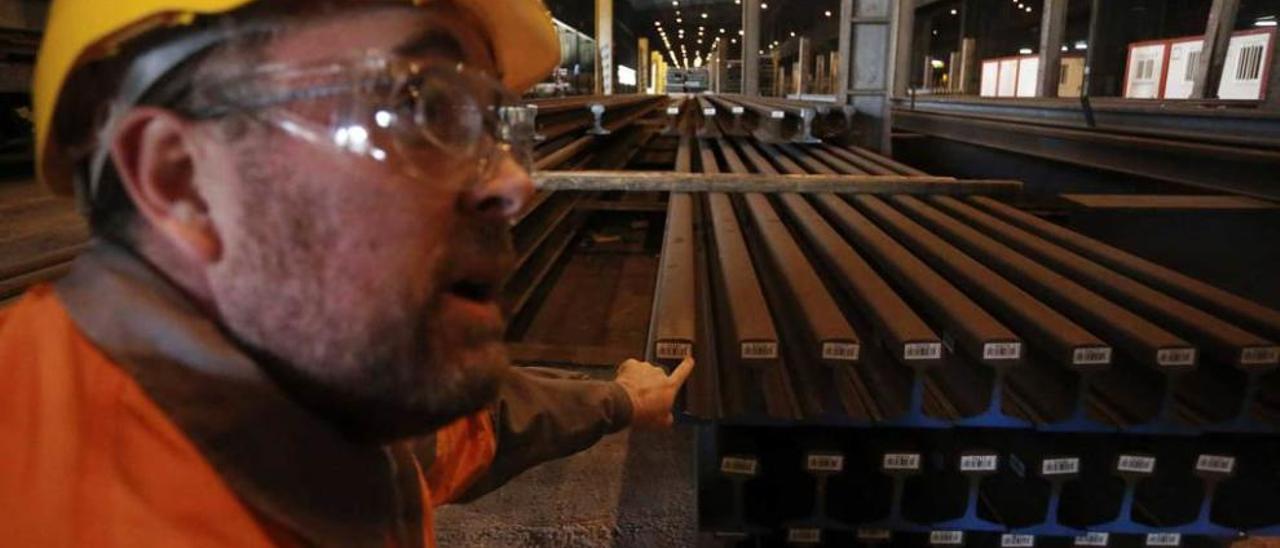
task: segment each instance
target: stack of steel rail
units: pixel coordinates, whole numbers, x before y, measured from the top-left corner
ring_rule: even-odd
[[[1023,546],[1041,536],[1044,543],[1195,544],[1204,536],[1230,536],[1244,530],[1275,532],[1280,512],[1256,509],[1263,493],[1280,485],[1275,463],[1280,447],[1273,435],[1280,426],[1280,388],[1273,373],[1280,361],[1280,313],[1015,208],[989,194],[992,188],[956,180],[949,188],[910,185],[928,175],[865,150],[828,144],[765,143],[717,121],[686,127],[676,171],[723,177],[794,179],[895,176],[902,184],[871,193],[782,184],[726,185],[723,192],[672,193],[648,349],[649,359],[670,366],[689,353],[700,361],[683,397],[685,419],[720,425],[699,453],[702,528],[725,541],[901,545],[960,544]],[[913,429],[850,430],[875,425]]]
[[[85,248],[88,234],[85,224],[69,200],[57,198],[35,182],[7,183],[0,190],[0,306],[16,298],[29,286],[61,276],[69,270],[71,261]]]
[[[623,95],[573,97],[530,102],[537,107],[536,126],[541,142],[535,147],[535,170],[573,171],[583,169],[621,169],[631,154],[654,138],[658,129],[651,127],[632,132],[639,122],[652,115],[668,102],[661,96]],[[560,193],[540,189],[513,223],[512,234],[517,256],[515,270],[504,284],[502,301],[510,319],[509,338],[517,339],[527,326],[540,300],[549,289],[556,270],[588,220],[588,216],[578,206],[597,197],[599,193],[591,192]]]

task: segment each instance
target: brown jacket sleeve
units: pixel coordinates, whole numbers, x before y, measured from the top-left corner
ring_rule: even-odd
[[[512,368],[500,384],[498,397],[491,409],[495,439],[497,444],[496,455],[485,473],[455,500],[461,502],[472,500],[497,488],[524,471],[538,464],[570,455],[590,447],[604,436],[621,430],[630,424],[632,412],[631,400],[623,388],[615,382],[594,380],[584,375],[553,369],[531,368]]]

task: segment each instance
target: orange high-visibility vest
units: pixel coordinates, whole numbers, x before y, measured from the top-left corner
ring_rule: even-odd
[[[105,548],[151,546],[292,546],[302,544],[287,524],[277,523],[245,503],[185,434],[122,368],[110,360],[79,331],[51,286],[39,286],[0,314],[0,544],[7,546],[89,546]],[[485,471],[495,454],[496,443],[490,415],[482,411],[435,432],[436,457],[425,473],[415,460],[414,471],[422,492],[424,543],[433,547],[431,508],[457,496]],[[395,536],[389,532],[386,545],[395,546]]]

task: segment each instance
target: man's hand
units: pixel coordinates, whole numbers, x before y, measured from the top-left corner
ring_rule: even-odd
[[[658,429],[670,427],[675,421],[670,411],[677,393],[694,368],[694,361],[692,357],[686,357],[682,363],[668,376],[663,369],[648,363],[632,359],[628,359],[619,366],[615,380],[619,384],[627,391],[633,405],[632,426],[641,429]]]

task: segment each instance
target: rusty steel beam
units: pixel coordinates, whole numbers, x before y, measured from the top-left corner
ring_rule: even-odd
[[[766,175],[741,174],[731,169],[721,174],[687,174],[664,172],[553,171],[532,174],[537,188],[545,190],[562,190],[716,192],[756,192],[771,193],[788,192],[811,193],[916,194],[946,194],[950,195],[985,194],[1013,194],[1019,192],[1022,186],[1020,182],[999,180],[958,180],[946,177],[830,175]],[[724,141],[716,141],[722,151],[725,147]]]
[[[945,210],[994,236],[1013,248],[1056,270],[1101,294],[1120,302],[1154,320],[1169,326],[1201,347],[1208,356],[1241,369],[1272,368],[1280,364],[1280,346],[1147,286],[1137,281],[957,200],[934,200]]]

